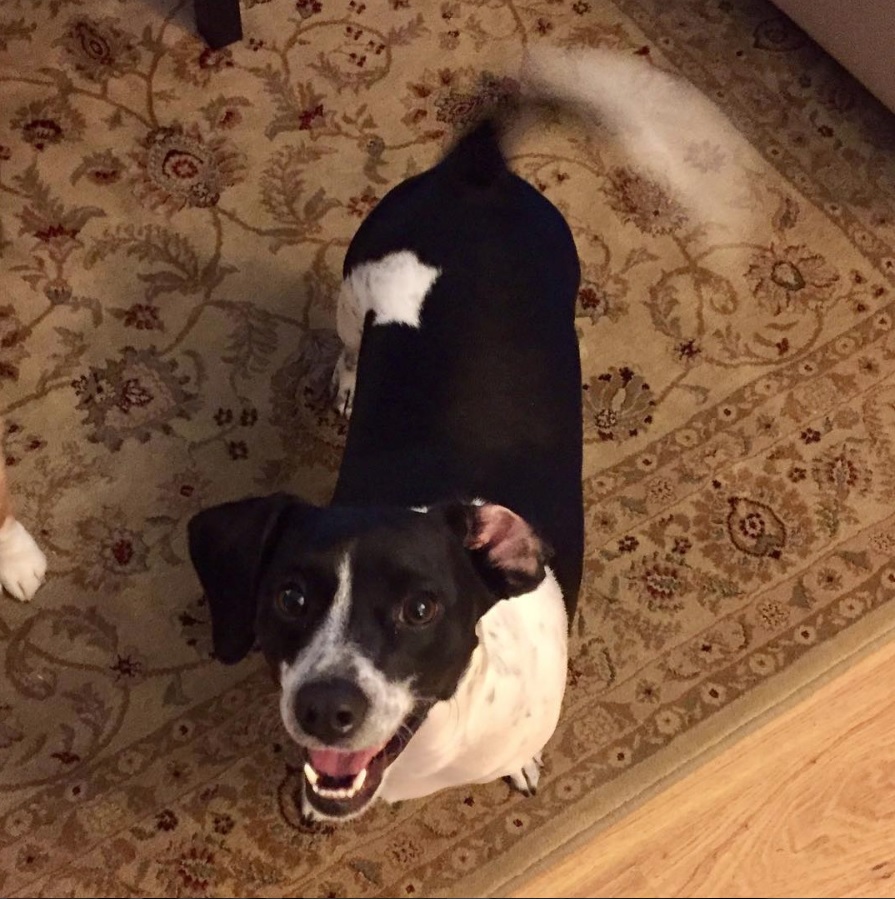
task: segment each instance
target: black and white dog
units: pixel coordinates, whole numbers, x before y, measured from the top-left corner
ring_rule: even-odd
[[[486,120],[464,136],[436,167],[395,187],[362,223],[346,254],[338,324],[345,347],[338,369],[340,404],[353,406],[347,444],[331,506],[320,508],[286,495],[247,499],[204,510],[189,523],[190,552],[212,611],[215,653],[224,663],[241,660],[257,640],[281,682],[281,712],[287,731],[306,751],[303,812],[315,818],[346,818],[361,812],[377,796],[393,801],[425,795],[445,787],[509,777],[522,790],[533,791],[538,781],[541,751],[557,724],[566,679],[568,626],[580,584],[583,536],[581,481],[582,432],[580,363],[573,315],[580,273],[575,244],[563,216],[542,194],[507,168],[494,121]]]
[[[241,660],[257,639],[281,686],[280,711],[286,730],[305,751],[303,810],[310,818],[345,819],[363,812],[377,796],[395,802],[454,786],[506,777],[527,793],[538,784],[541,752],[557,725],[566,681],[568,628],[579,591],[583,554],[581,373],[574,318],[580,271],[575,242],[558,208],[506,166],[498,121],[489,118],[464,135],[435,167],[394,187],[361,225],[347,252],[337,323],[345,348],[335,374],[339,405],[353,407],[346,448],[331,506],[317,507],[283,494],[234,502],[204,510],[189,523],[189,551],[211,606],[215,652],[224,663]]]

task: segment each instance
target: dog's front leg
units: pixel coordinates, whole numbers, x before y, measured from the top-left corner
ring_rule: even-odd
[[[526,796],[533,796],[536,794],[541,770],[543,767],[542,755],[538,753],[530,760],[517,772],[510,774],[507,778],[514,788],[515,788]]]
[[[5,592],[21,601],[30,600],[43,581],[47,566],[46,558],[31,536],[13,515],[11,499],[8,488],[4,460],[0,457],[0,593]]]
[[[30,600],[43,581],[47,565],[46,558],[33,539],[20,522],[10,515],[4,522],[0,523],[0,592],[4,591],[21,601]]]

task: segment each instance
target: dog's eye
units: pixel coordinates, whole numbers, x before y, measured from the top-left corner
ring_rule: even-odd
[[[305,611],[307,606],[307,601],[303,591],[299,587],[291,586],[283,589],[279,592],[276,598],[276,606],[278,611],[286,618],[293,619],[300,617]]]
[[[440,609],[439,604],[435,598],[423,595],[406,598],[399,610],[399,619],[402,624],[413,627],[420,627],[430,624],[436,617]]]

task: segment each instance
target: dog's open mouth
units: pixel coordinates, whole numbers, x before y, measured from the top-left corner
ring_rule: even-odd
[[[429,708],[425,706],[414,711],[384,746],[354,751],[349,751],[336,748],[316,749],[305,748],[305,762],[303,770],[304,799],[313,811],[326,818],[344,818],[358,815],[374,799],[387,769],[401,753],[424,720]]]

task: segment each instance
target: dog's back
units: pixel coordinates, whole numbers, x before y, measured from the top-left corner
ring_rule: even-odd
[[[390,264],[392,281],[423,277],[416,317],[404,307],[392,316],[377,312],[390,299],[374,296],[365,324],[349,436],[333,502],[341,504],[425,505],[445,499],[480,497],[506,505],[531,522],[555,550],[553,566],[569,610],[573,611],[580,581],[583,538],[581,487],[581,379],[573,313],[580,274],[575,244],[562,214],[537,190],[508,170],[501,150],[497,126],[487,120],[460,139],[438,166],[396,187],[376,207],[357,232],[345,260],[345,277],[364,271],[375,292],[377,265]]]

